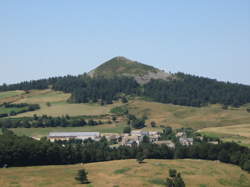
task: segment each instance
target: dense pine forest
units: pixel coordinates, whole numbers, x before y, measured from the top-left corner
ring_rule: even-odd
[[[250,102],[250,86],[239,84],[235,84],[227,82],[220,82],[213,79],[206,78],[179,73],[175,75],[177,76],[177,80],[167,81],[157,80],[153,80],[144,86],[144,90],[143,95],[151,98],[159,102],[166,103],[170,103],[179,105],[190,106],[202,106],[208,104],[214,104],[219,103],[227,106],[229,105],[237,107]]]
[[[143,96],[158,102],[189,106],[195,106],[197,107],[206,105],[210,103],[213,104],[218,103],[227,106],[232,106],[237,107],[250,102],[250,86],[225,82],[220,82],[213,79],[206,78],[180,73],[174,75],[175,79],[166,81],[167,80],[151,80],[148,84],[140,85],[131,77],[114,77],[109,79],[101,77],[91,78],[87,75],[71,76],[58,77],[33,81],[23,82],[18,84],[4,85],[0,86],[0,91],[41,89],[52,88],[55,90],[61,91],[72,94],[70,102],[80,103],[95,102],[99,101],[103,104],[111,104],[113,100],[118,100],[121,94]]]

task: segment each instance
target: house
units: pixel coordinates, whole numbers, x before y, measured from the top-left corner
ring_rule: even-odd
[[[121,141],[121,135],[117,133],[101,133],[101,137],[105,137],[108,141],[113,141],[117,142]]]
[[[149,132],[137,130],[132,130],[131,132],[131,136],[149,136]]]
[[[177,134],[176,132],[176,137],[181,137],[186,136],[186,133],[184,132],[178,132]]]
[[[183,137],[179,138],[179,140],[180,144],[186,146],[193,145],[193,138],[186,138]]]
[[[219,144],[219,141],[209,141],[208,143],[212,144],[216,144],[214,145]]]
[[[156,131],[149,131],[149,137],[151,142],[153,142],[158,141],[158,140],[160,137],[160,133]]]
[[[139,144],[140,142],[140,138],[141,140],[140,136],[136,136],[134,135],[132,136],[124,136],[122,139],[121,145],[130,146],[135,143],[135,144]]]
[[[84,140],[86,139],[99,140],[100,138],[100,133],[98,132],[50,132],[48,138],[50,141],[61,140],[78,139]]]
[[[175,144],[170,140],[164,140],[160,141],[155,141],[154,143],[158,145],[167,145],[167,147],[171,148],[175,148]]]

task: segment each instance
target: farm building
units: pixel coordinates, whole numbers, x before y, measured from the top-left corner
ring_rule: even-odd
[[[60,140],[79,139],[83,140],[88,139],[99,140],[100,138],[100,133],[98,132],[53,132],[49,133],[48,139],[51,141]]]

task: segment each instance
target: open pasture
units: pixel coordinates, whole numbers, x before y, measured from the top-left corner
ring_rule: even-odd
[[[0,186],[9,187],[17,186],[20,187],[36,187],[40,186],[57,187],[81,186],[92,187],[125,187],[129,186],[138,187],[159,187],[164,186],[164,182],[168,175],[169,168],[177,169],[182,175],[187,187],[250,187],[250,174],[240,169],[239,167],[214,161],[196,160],[184,159],[186,160],[145,160],[145,163],[139,164],[134,160],[129,160],[111,161],[95,163],[70,165],[50,166],[20,167],[0,169]],[[78,170],[83,168],[87,169],[88,177],[91,183],[86,185],[78,184],[74,179]]]
[[[217,137],[223,140],[224,141],[229,141],[229,142],[233,141],[242,145],[244,145],[250,147],[250,124],[244,124],[242,125],[238,125],[219,127],[211,127],[202,129],[197,132],[199,132],[208,136],[215,137]]]
[[[110,112],[111,108],[116,107],[114,106],[118,106],[122,103],[117,102],[111,105],[107,105],[103,106],[100,105],[95,103],[77,104],[68,103],[67,101],[70,97],[70,94],[64,93],[59,91],[55,91],[49,89],[45,90],[33,90],[29,95],[29,96],[19,99],[16,103],[40,104],[41,109],[36,111],[23,113],[16,116],[17,117],[31,117],[35,114],[40,115],[57,116],[68,115],[72,116],[89,115],[94,115],[92,116],[107,114]]]
[[[239,108],[230,108],[227,110],[222,109],[222,105],[210,105],[202,107],[191,107],[168,104],[165,104],[137,99],[129,101],[128,107],[130,112],[138,116],[142,116],[144,115],[148,117],[147,123],[150,127],[150,121],[156,121],[157,125],[170,126],[175,128],[186,127],[190,127],[195,129],[199,129],[209,127],[218,127],[223,126],[245,124],[250,123],[250,114],[246,110],[246,105]]]

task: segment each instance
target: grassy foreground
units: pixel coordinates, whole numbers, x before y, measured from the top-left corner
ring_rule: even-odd
[[[149,186],[147,187],[158,186],[163,186],[165,180],[168,175],[168,168],[174,168],[181,172],[187,187],[246,187],[250,187],[250,174],[240,169],[239,167],[214,161],[191,160],[187,159],[185,160],[144,160],[147,162],[143,164],[139,164],[134,160],[126,160],[103,162],[96,163],[58,166],[47,166],[25,167],[0,169],[0,186],[9,187],[38,187],[42,186],[55,187],[84,186],[93,187],[124,187],[129,186],[134,187]],[[80,168],[85,168],[89,173],[88,177],[91,183],[87,185],[80,185],[73,179]]]

